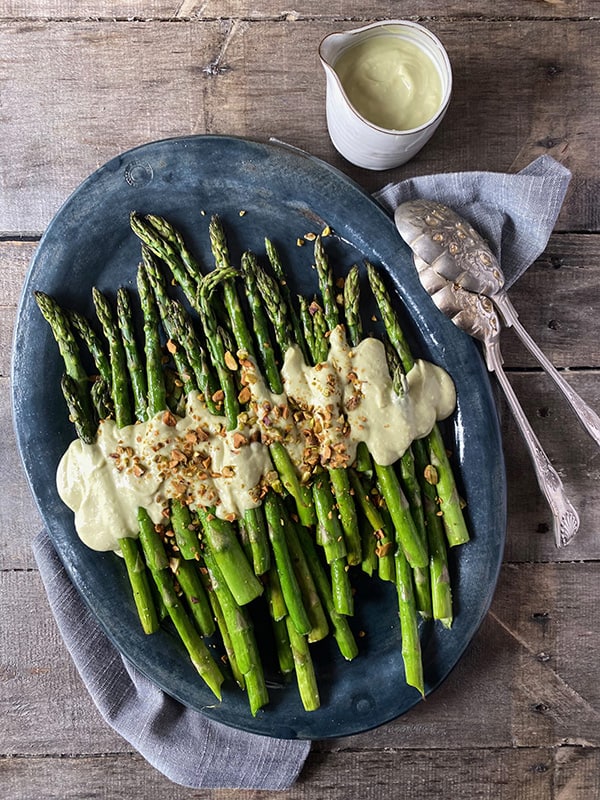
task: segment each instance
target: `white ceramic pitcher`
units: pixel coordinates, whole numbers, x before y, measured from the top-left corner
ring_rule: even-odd
[[[328,131],[333,144],[340,154],[357,166],[373,170],[384,170],[401,165],[414,156],[429,140],[441,122],[450,102],[452,86],[452,72],[448,55],[438,38],[424,27],[414,22],[398,20],[391,20],[375,23],[350,31],[333,33],[324,38],[319,47],[319,55],[326,74],[326,111]],[[431,118],[419,126],[408,130],[389,130],[372,123],[359,113],[349,100],[334,66],[344,52],[368,38],[392,34],[416,45],[430,57],[437,68],[441,79],[442,91],[441,101],[437,110]]]

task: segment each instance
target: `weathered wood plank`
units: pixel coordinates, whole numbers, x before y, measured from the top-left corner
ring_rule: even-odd
[[[600,796],[600,753],[595,749],[575,747],[561,747],[556,753],[554,775],[554,797],[558,800],[583,800]]]
[[[588,18],[597,16],[597,7],[594,0],[571,0],[567,2],[552,0],[522,0],[517,4],[512,0],[499,0],[492,5],[484,0],[452,0],[441,5],[435,0],[404,0],[400,9],[396,0],[362,2],[359,9],[349,9],[348,3],[338,0],[325,4],[320,0],[310,0],[302,3],[299,10],[291,10],[290,5],[279,0],[264,0],[260,3],[243,0],[153,0],[149,2],[134,0],[113,2],[105,0],[78,2],[71,0],[1,0],[0,5],[0,19],[93,19],[97,18],[116,19],[213,19],[217,18],[274,19],[290,22],[306,18],[328,20],[351,19],[355,24],[377,18],[402,19],[430,17],[503,18],[519,19],[542,18]]]
[[[537,486],[529,455],[503,398],[499,398],[502,431],[508,478],[508,536],[505,557],[508,561],[564,560],[598,558],[600,521],[597,516],[599,493],[598,472],[600,461],[600,452],[592,440],[584,431],[548,377],[536,373],[511,374],[510,380],[545,450],[559,473],[568,492],[581,517],[580,532],[566,549],[555,550],[551,528],[551,517],[546,503]],[[567,374],[568,381],[594,409],[600,409],[599,382],[598,372],[582,373]]]
[[[0,26],[0,48],[6,57],[2,63],[3,103],[12,111],[0,120],[0,159],[12,167],[0,176],[0,233],[41,231],[67,194],[95,168],[119,152],[149,140],[183,134],[213,132],[263,139],[273,135],[338,165],[371,190],[390,180],[421,173],[465,169],[506,170],[521,166],[541,153],[553,153],[572,168],[576,177],[559,223],[562,230],[598,230],[598,209],[587,200],[597,194],[600,146],[595,131],[600,101],[594,88],[600,80],[600,61],[587,57],[594,49],[600,21],[528,21],[519,23],[439,18],[430,24],[447,45],[455,71],[454,99],[442,128],[418,157],[404,167],[381,175],[351,168],[335,152],[325,133],[324,78],[316,54],[319,40],[340,23],[306,20],[292,24],[276,22],[112,23],[5,23]]]
[[[405,800],[437,800],[477,798],[484,800],[548,800],[553,797],[553,784],[568,785],[569,800],[590,800],[598,786],[598,751],[559,753],[560,758],[569,759],[569,764],[555,765],[553,751],[534,748],[523,750],[506,747],[494,751],[458,749],[441,753],[396,751],[323,754],[315,752],[310,755],[298,782],[283,795],[291,800],[314,798],[341,800],[359,796],[368,800],[379,800],[384,797],[401,797]],[[0,760],[0,773],[3,783],[1,797],[12,800],[80,800],[83,796],[105,800],[120,797],[160,800],[276,800],[282,796],[281,792],[222,790],[189,790],[174,785],[138,757],[112,754],[102,757],[26,759],[16,758]]]
[[[597,310],[600,306],[600,253],[596,250],[600,243],[595,236],[553,235],[540,259],[510,288],[510,296],[519,314],[521,321],[556,367],[573,369],[596,367],[600,364],[600,354],[596,345],[600,329]],[[538,367],[537,361],[508,332],[503,338],[503,351],[507,368]]]
[[[49,608],[38,572],[0,572],[2,619],[11,622],[3,625],[0,634],[0,649],[2,653],[0,706],[5,724],[0,748],[3,753],[28,755],[46,753],[56,754],[86,752],[86,742],[92,743],[92,753],[131,751],[131,747],[104,723],[81,681],[61,638]]]
[[[2,476],[2,492],[3,500],[0,506],[0,569],[26,569],[32,567],[34,562],[30,547],[30,543],[37,532],[41,529],[42,523],[24,474],[14,435],[9,393],[9,380],[0,377],[0,440],[3,444],[0,457],[0,468]]]
[[[600,690],[597,684],[597,656],[600,640],[595,594],[600,572],[598,563],[544,565],[507,565],[503,568],[491,611],[462,660],[441,687],[400,719],[367,734],[319,743],[321,751],[394,749],[451,749],[458,743],[466,749],[537,746],[550,748],[566,743],[600,748]],[[131,750],[101,719],[72,664],[53,621],[36,571],[28,572],[0,572],[0,618],[12,621],[0,634],[3,654],[0,709],[4,723],[1,755],[60,755],[75,752],[89,755]]]

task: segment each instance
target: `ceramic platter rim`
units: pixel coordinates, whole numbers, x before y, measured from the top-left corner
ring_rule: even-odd
[[[243,730],[282,738],[321,739],[359,733],[397,718],[420,701],[417,692],[404,684],[396,609],[391,587],[372,583],[364,597],[365,579],[358,577],[357,596],[358,617],[352,621],[361,652],[353,662],[344,662],[331,641],[313,646],[322,703],[318,712],[303,712],[294,684],[271,680],[271,703],[252,718],[245,697],[236,687],[227,687],[220,705],[197,676],[168,628],[148,638],[140,631],[116,555],[90,552],[76,537],[71,514],[58,499],[53,478],[60,455],[74,436],[58,387],[61,366],[55,343],[33,300],[32,291],[37,288],[56,295],[60,302],[90,314],[90,286],[115,291],[119,283],[133,287],[139,244],[129,229],[128,211],[155,212],[171,218],[202,250],[210,213],[219,213],[233,232],[234,245],[259,250],[265,234],[282,247],[300,288],[312,283],[309,248],[296,247],[296,237],[329,224],[337,235],[330,240],[341,261],[369,260],[386,271],[400,298],[416,353],[446,367],[457,384],[458,408],[447,426],[468,504],[467,513],[473,536],[470,543],[450,553],[457,616],[451,631],[429,623],[421,624],[427,694],[433,691],[450,673],[475,634],[491,602],[503,554],[506,518],[504,463],[497,417],[487,373],[474,343],[440,314],[421,288],[407,248],[401,240],[389,215],[356,184],[326,163],[295,149],[233,137],[208,135],[177,138],[148,143],[117,156],[87,178],[59,210],[40,241],[24,283],[14,340],[12,372],[14,424],[24,469],[48,532],[69,574],[113,644],[145,675],[175,698],[215,720]],[[107,583],[115,588],[109,595],[101,589]]]

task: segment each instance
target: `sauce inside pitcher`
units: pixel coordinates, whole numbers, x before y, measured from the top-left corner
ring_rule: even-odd
[[[443,92],[440,73],[430,56],[417,44],[392,34],[375,36],[365,39],[345,50],[333,65],[349,101],[362,116],[375,125],[392,130],[409,130],[421,126],[433,117],[441,105]]]
[[[353,164],[367,169],[384,170],[404,164],[424,146],[440,124],[449,105],[452,87],[452,71],[447,53],[437,37],[421,25],[407,20],[388,20],[370,24],[354,30],[330,33],[320,42],[319,55],[326,77],[326,112],[328,132],[333,144],[340,154]]]

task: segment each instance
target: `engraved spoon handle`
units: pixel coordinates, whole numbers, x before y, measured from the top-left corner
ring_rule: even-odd
[[[486,342],[486,354],[488,367],[495,372],[530,453],[539,486],[549,505],[553,516],[553,531],[557,548],[566,546],[579,530],[579,515],[567,497],[561,480],[542,447],[526,416],[504,371],[499,347],[496,342]]]
[[[541,350],[523,326],[513,305],[507,295],[503,293],[492,297],[500,311],[507,326],[513,327],[516,333],[531,353],[538,361],[545,371],[553,380],[568,402],[584,428],[600,447],[600,418],[596,413],[572,388]]]

